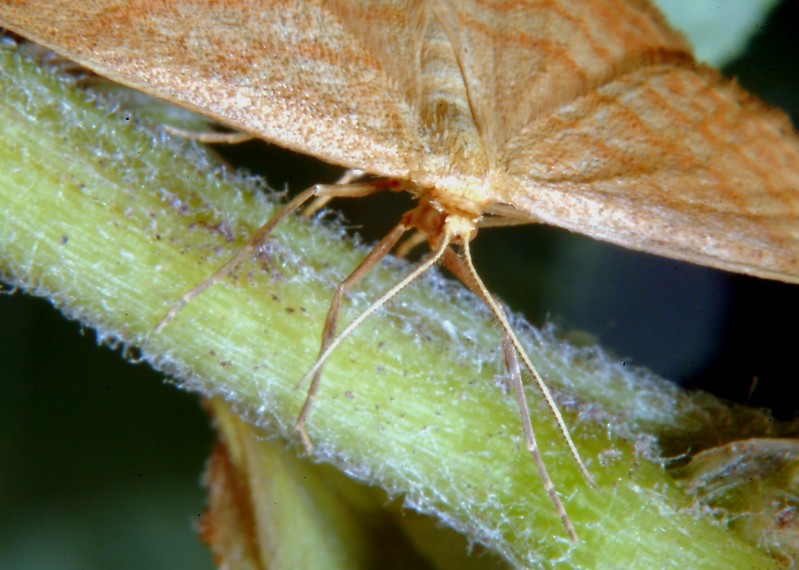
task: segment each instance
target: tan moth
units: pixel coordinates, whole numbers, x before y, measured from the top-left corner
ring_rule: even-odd
[[[239,263],[282,219],[311,199],[364,196],[383,190],[408,191],[418,202],[337,290],[324,328],[319,358],[306,377],[312,382],[295,427],[309,447],[304,427],[326,357],[364,319],[431,266],[441,261],[488,305],[503,330],[502,346],[523,422],[527,446],[570,538],[577,537],[537,450],[522,386],[519,360],[541,390],[582,473],[592,482],[548,389],[513,332],[502,309],[482,283],[471,262],[469,243],[481,227],[527,223],[548,223],[634,249],[765,278],[799,283],[799,140],[788,120],[709,69],[696,65],[683,38],[667,26],[655,9],[642,0],[554,0],[546,2],[429,1],[99,0],[91,2],[0,0],[0,24],[115,80],[204,113],[228,125],[290,149],[380,177],[381,182],[315,186],[295,197],[219,273],[187,294],[168,316]],[[435,253],[337,335],[337,309],[346,291],[412,230],[428,241]]]

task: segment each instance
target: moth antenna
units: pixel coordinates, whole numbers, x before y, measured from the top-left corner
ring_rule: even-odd
[[[566,443],[568,448],[583,477],[592,488],[599,489],[584,463],[573,441],[560,411],[549,389],[523,348],[518,338],[514,332],[502,308],[487,289],[474,268],[471,257],[468,241],[464,239],[463,250],[463,260],[469,276],[478,290],[479,294],[487,304],[499,323],[504,335],[511,344],[536,383],[556,421],[558,427]],[[528,410],[526,425],[529,425],[529,412]]]
[[[383,185],[371,184],[354,184],[350,185],[315,185],[301,192],[287,203],[270,219],[266,223],[253,233],[247,243],[226,263],[212,275],[193,288],[182,295],[178,301],[174,303],[155,328],[155,332],[159,333],[170,323],[186,304],[232,272],[239,265],[258,247],[262,244],[275,227],[284,219],[299,208],[310,199],[314,198],[355,197],[362,197],[382,191],[387,187]]]
[[[560,498],[554,483],[549,474],[537,444],[530,417],[529,409],[524,391],[521,374],[515,349],[508,335],[503,333],[502,344],[503,353],[520,414],[523,427],[526,446],[531,455],[544,487],[571,541],[576,543],[578,538],[574,527]]]
[[[305,430],[305,425],[321,380],[321,372],[326,361],[342,342],[368,318],[439,261],[447,250],[451,240],[449,232],[445,230],[441,240],[434,253],[359,315],[337,336],[326,343],[324,336],[320,352],[313,366],[296,385],[295,390],[312,378],[305,401],[295,423],[294,428],[299,434],[308,453],[312,453],[313,445]],[[392,247],[403,233],[407,230],[407,226],[402,221],[378,244],[361,264],[346,281],[358,273],[355,279],[356,282],[383,257],[392,248],[384,249],[390,242]],[[336,315],[331,326],[335,326]],[[334,312],[338,313],[338,306]],[[333,304],[330,311],[334,310]]]

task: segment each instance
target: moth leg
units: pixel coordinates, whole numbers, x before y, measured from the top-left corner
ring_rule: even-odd
[[[166,124],[162,126],[164,131],[170,134],[184,139],[206,144],[239,144],[258,138],[251,134],[244,132],[199,132],[181,128]]]
[[[554,399],[527,355],[522,349],[521,344],[511,328],[504,311],[481,281],[472,264],[468,242],[465,242],[463,258],[450,251],[445,258],[444,264],[458,279],[487,304],[498,321],[502,330],[502,345],[506,366],[510,376],[524,433],[526,447],[531,455],[543,484],[570,539],[576,541],[577,535],[548,472],[538,447],[530,418],[529,409],[524,391],[517,355],[521,356],[526,367],[536,382],[556,420],[559,428],[579,469],[590,485],[596,489],[596,485],[584,464],[573,442]]]
[[[304,426],[311,408],[313,399],[318,389],[322,368],[329,357],[342,342],[368,318],[439,261],[448,249],[451,242],[451,237],[449,233],[445,232],[434,253],[426,260],[417,266],[414,270],[375,301],[346,327],[343,331],[333,338],[334,330],[327,331],[327,322],[322,347],[318,357],[313,366],[298,383],[296,389],[310,379],[311,381],[303,407],[295,423],[295,429],[299,434],[309,454],[313,450],[313,446],[305,431]],[[391,233],[374,248],[353,274],[359,274],[353,283],[362,277],[361,271],[366,274],[392,247],[387,247],[393,238],[392,246],[409,226],[403,219]],[[330,339],[325,342],[325,335]],[[401,232],[398,228],[404,228]]]
[[[398,257],[405,258],[410,252],[418,246],[427,241],[427,236],[421,232],[416,232],[409,236],[399,244],[394,254]]]
[[[325,353],[336,334],[341,301],[345,294],[368,274],[393,248],[401,237],[408,229],[404,221],[398,224],[379,242],[372,249],[351,274],[338,284],[334,294],[325,320],[317,362]],[[307,453],[311,454],[313,446],[305,430],[304,426],[311,409],[313,400],[317,392],[321,380],[322,366],[319,366],[314,373],[302,408],[295,422],[294,429],[300,436]],[[299,388],[304,379],[294,387]]]
[[[591,487],[598,489],[590,473],[586,467],[573,441],[560,411],[549,389],[532,362],[512,328],[503,309],[490,293],[478,275],[472,263],[468,242],[464,242],[463,246],[464,254],[462,258],[465,268],[478,290],[479,294],[490,308],[504,333],[513,346],[522,363],[532,377],[543,396],[550,410],[575,462],[584,478]]]
[[[350,186],[316,185],[311,187],[300,193],[287,203],[269,220],[251,235],[247,243],[226,263],[213,274],[196,286],[182,295],[172,306],[155,328],[155,333],[160,333],[174,318],[187,303],[221,280],[231,272],[258,247],[263,243],[268,236],[280,222],[310,199],[321,196],[342,197],[363,197],[384,190],[383,186],[371,184],[355,184]]]
[[[517,219],[498,216],[486,216],[479,221],[478,226],[479,229],[500,227],[507,227],[521,225],[529,225],[534,222],[528,219]]]
[[[305,207],[301,213],[302,217],[310,218],[329,203],[335,196],[317,196]],[[364,171],[356,169],[349,169],[332,185],[349,185],[366,175]]]
[[[566,532],[572,542],[577,542],[578,538],[575,529],[561,500],[553,481],[550,476],[539,450],[530,418],[529,408],[526,399],[516,352],[509,337],[503,333],[502,345],[506,366],[510,376],[511,383],[515,396],[523,428],[526,447],[531,455],[542,482],[544,488],[550,498]]]

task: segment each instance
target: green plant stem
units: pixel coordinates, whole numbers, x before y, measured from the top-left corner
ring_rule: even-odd
[[[160,335],[153,332],[157,322],[180,295],[215,272],[274,211],[274,205],[257,191],[257,183],[223,171],[203,151],[132,125],[126,115],[99,109],[88,98],[8,49],[0,50],[0,130],[3,142],[0,159],[0,272],[10,284],[49,299],[68,315],[97,330],[101,340],[124,343],[189,389],[223,398],[252,423],[292,439],[291,427],[305,395],[293,387],[315,359],[321,327],[334,286],[365,254],[337,229],[298,219],[287,220],[267,245],[229,277],[192,301]],[[513,399],[495,385],[502,370],[499,337],[484,308],[460,288],[431,275],[361,327],[331,358],[307,428],[319,458],[393,494],[403,493],[408,504],[483,542],[517,565],[592,568],[649,568],[670,565],[691,568],[768,568],[776,562],[739,535],[693,509],[695,500],[683,492],[661,466],[638,453],[644,443],[678,434],[697,437],[733,413],[707,396],[690,397],[642,372],[630,372],[604,356],[598,348],[578,349],[520,323],[520,333],[544,376],[569,404],[563,411],[576,442],[602,490],[594,492],[581,479],[536,392],[530,388],[535,427],[545,459],[582,541],[569,544],[524,448]],[[346,323],[409,269],[397,262],[378,267],[349,300],[341,321]],[[739,412],[748,424],[768,425],[768,417]]]

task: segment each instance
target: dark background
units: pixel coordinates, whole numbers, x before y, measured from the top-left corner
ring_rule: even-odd
[[[94,333],[64,319],[43,300],[17,294],[0,298],[0,568],[211,568],[210,559],[191,532],[204,501],[198,480],[213,437],[195,396],[176,390],[145,365],[129,365],[117,353],[96,344]],[[772,408],[780,418],[794,418],[799,404],[795,394],[799,287],[741,277],[620,249],[551,229],[531,226],[482,232],[474,247],[477,266],[490,288],[515,310],[524,312],[536,323],[552,320],[566,327],[587,330],[627,363],[646,366],[685,385],[707,389],[726,398]],[[799,115],[799,43],[796,38],[797,3],[789,0],[777,9],[745,55],[725,70],[762,99],[791,113],[796,125]],[[262,164],[272,186],[281,189],[286,182],[294,190],[337,176],[328,166],[257,143],[236,148],[252,171]],[[368,240],[376,240],[408,204],[397,198],[391,208],[384,197],[336,203]]]

